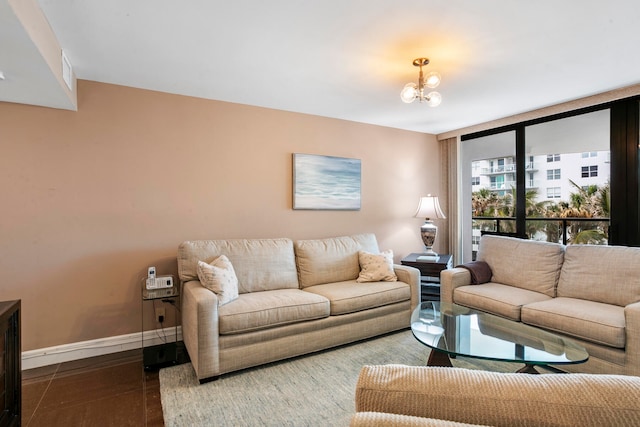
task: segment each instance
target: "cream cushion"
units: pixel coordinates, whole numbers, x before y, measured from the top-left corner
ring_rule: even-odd
[[[292,240],[285,238],[275,239],[245,239],[184,241],[178,248],[178,273],[182,282],[198,279],[197,270],[197,264],[199,260],[209,263],[214,259],[223,254],[228,257],[234,267],[238,280],[239,293],[279,289],[298,289],[298,280]]]
[[[320,284],[354,280],[359,276],[360,269],[358,252],[362,250],[374,253],[379,253],[377,241],[373,233],[323,239],[307,240],[298,240],[294,244],[300,287],[304,288]]]
[[[320,295],[326,298],[330,301],[330,315],[341,315],[410,300],[411,296],[411,289],[409,285],[403,282],[389,282],[359,283],[355,281],[347,281],[345,282],[340,282],[317,285],[305,288],[303,291]]]
[[[584,340],[617,348],[625,348],[625,319],[624,308],[614,305],[579,299],[560,297],[549,300],[530,304],[522,308],[522,321],[530,325],[565,334]]]
[[[197,269],[199,278],[202,285],[213,292],[218,296],[218,305],[224,305],[238,298],[238,281],[232,264],[226,256],[221,255],[208,264],[199,260]]]
[[[364,251],[358,251],[359,261],[361,270],[357,279],[358,282],[398,281],[397,277],[394,272],[393,263],[393,254],[392,250],[387,250],[377,254]]]
[[[266,291],[241,294],[237,300],[219,308],[219,331],[221,335],[243,333],[321,318],[329,317],[329,301],[321,296],[300,290],[287,289]]]
[[[564,263],[558,285],[558,296],[581,299],[617,305],[622,307],[640,301],[640,248],[615,246],[587,245],[569,245],[566,249]]]
[[[471,285],[458,287],[454,291],[453,301],[454,303],[490,313],[494,313],[512,320],[517,321],[521,321],[521,310],[523,306],[534,302],[550,300],[552,298],[544,294],[499,283],[491,282],[479,285]]]
[[[500,236],[484,235],[480,241],[477,260],[484,261],[491,266],[492,274],[491,281],[545,294],[550,297],[556,297],[556,289],[564,256],[564,246],[560,244],[511,238]]]

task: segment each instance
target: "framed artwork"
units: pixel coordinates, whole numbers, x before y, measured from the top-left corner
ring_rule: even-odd
[[[348,158],[307,154],[293,153],[293,209],[298,210],[360,210],[361,204],[361,160]]]

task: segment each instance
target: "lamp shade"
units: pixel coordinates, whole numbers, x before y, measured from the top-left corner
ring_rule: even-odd
[[[438,197],[429,195],[420,198],[418,208],[416,212],[415,217],[430,219],[445,219],[446,217],[441,208],[439,204]]]

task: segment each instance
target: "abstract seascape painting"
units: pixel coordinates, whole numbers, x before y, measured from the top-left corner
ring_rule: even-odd
[[[293,153],[293,209],[300,210],[359,210],[361,206],[361,161],[357,159],[317,155]]]

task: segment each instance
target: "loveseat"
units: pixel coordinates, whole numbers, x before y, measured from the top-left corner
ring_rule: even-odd
[[[356,413],[351,419],[351,427],[396,426],[455,426],[483,425],[513,427],[522,426],[598,426],[640,426],[640,378],[631,376],[580,374],[563,375],[553,374],[531,375],[515,373],[503,373],[445,367],[422,367],[398,365],[363,366],[358,379],[355,394]]]
[[[180,282],[182,287],[181,308],[183,340],[200,383],[223,374],[340,345],[409,327],[411,313],[419,301],[420,272],[413,267],[394,265],[391,251],[380,253],[375,235],[370,233],[331,238],[293,241],[287,238],[185,241],[179,246],[177,259]],[[211,280],[205,273],[212,268],[224,284],[231,275],[237,278],[237,289],[215,289],[206,284]]]
[[[499,236],[485,235],[481,237],[477,258],[477,263],[486,263],[490,269],[490,279],[485,283],[471,284],[472,269],[458,267],[441,272],[441,300],[495,314],[547,330],[569,338],[586,348],[590,356],[587,363],[561,366],[563,370],[607,374],[640,375],[640,248],[590,245],[565,245]]]

